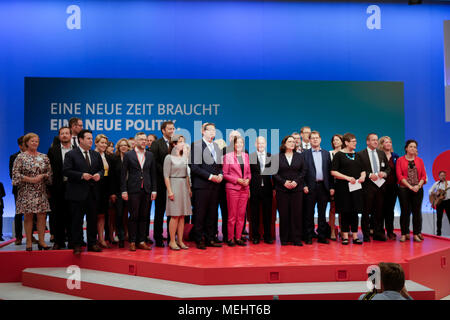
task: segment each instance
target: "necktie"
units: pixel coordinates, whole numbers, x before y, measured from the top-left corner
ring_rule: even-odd
[[[216,154],[213,143],[211,143],[209,144],[209,148],[211,152],[211,154],[212,154],[215,161],[216,161]]]
[[[76,137],[73,137],[73,148],[75,148],[77,146],[76,141]]]
[[[378,173],[379,169],[378,170],[378,165],[375,155],[376,150],[372,150],[372,157],[373,169],[375,174]]]
[[[84,151],[85,157],[86,162],[89,168],[91,167],[91,165],[88,155],[87,151]]]
[[[258,154],[258,156],[260,164],[260,169],[261,173],[263,173],[265,165],[263,161],[263,159],[262,154]]]

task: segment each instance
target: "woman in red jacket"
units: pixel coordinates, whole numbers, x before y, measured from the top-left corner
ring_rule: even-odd
[[[427,180],[426,173],[423,160],[417,157],[417,141],[413,140],[407,140],[405,147],[405,155],[398,159],[396,165],[396,171],[399,188],[399,199],[401,210],[400,224],[402,234],[400,239],[401,243],[410,238],[409,233],[410,214],[413,213],[413,227],[414,241],[420,242],[424,239],[421,233],[422,225],[422,214],[421,209],[423,197],[423,186]]]
[[[225,155],[223,161],[223,175],[226,182],[226,192],[228,212],[228,246],[234,246],[237,244],[241,246],[246,246],[245,242],[241,239],[243,227],[244,226],[246,209],[249,196],[249,184],[251,177],[249,158],[248,154],[244,150],[244,139],[240,136],[236,136],[234,139],[234,150]],[[236,233],[236,241],[233,240]]]

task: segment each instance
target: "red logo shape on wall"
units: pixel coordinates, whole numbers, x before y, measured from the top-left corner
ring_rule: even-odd
[[[439,180],[439,176],[438,175],[440,171],[446,171],[447,175],[447,181],[450,176],[450,150],[448,150],[443,152],[435,159],[433,163],[432,172],[434,180],[435,181]]]

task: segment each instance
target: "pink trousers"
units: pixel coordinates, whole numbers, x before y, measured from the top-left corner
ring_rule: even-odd
[[[249,190],[244,190],[236,191],[238,190],[227,189],[226,192],[227,197],[228,219],[228,240],[239,239],[241,238],[245,220],[245,216],[249,194]],[[235,234],[235,228],[236,230],[236,237]]]

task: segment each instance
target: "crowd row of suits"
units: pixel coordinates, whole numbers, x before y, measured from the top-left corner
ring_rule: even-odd
[[[106,213],[109,195],[115,194],[117,198],[119,217],[123,212],[122,192],[126,191],[130,194],[158,192],[155,204],[154,237],[157,244],[162,242],[163,221],[166,202],[166,189],[163,177],[163,164],[168,148],[166,141],[161,137],[152,144],[151,150],[146,151],[146,159],[142,170],[134,150],[127,153],[123,160],[118,156],[105,155],[109,166],[109,174],[105,178],[102,159],[98,153],[92,150],[89,151],[91,162],[89,167],[80,149],[76,147],[62,159],[61,145],[55,142],[48,152],[53,172],[53,184],[50,188],[52,211],[56,213],[55,242],[63,243],[67,235],[72,243],[82,243],[82,215],[87,212],[88,236],[88,245],[93,245],[96,241],[96,213]],[[295,152],[290,165],[283,153],[274,157],[267,152],[265,168],[262,173],[256,153],[250,154],[250,166],[252,178],[250,182],[250,203],[253,238],[259,238],[259,212],[262,211],[265,240],[272,241],[272,208],[273,190],[276,190],[276,199],[280,217],[280,237],[282,242],[296,242],[314,236],[314,206],[318,204],[319,218],[319,236],[325,236],[327,227],[324,213],[329,197],[329,192],[334,186],[334,179],[331,175],[331,159],[328,151],[322,150],[323,181],[317,183],[315,168],[311,149],[299,153]],[[216,161],[203,140],[192,143],[190,156],[191,180],[193,192],[194,225],[192,237],[196,242],[217,240],[218,228],[218,207],[220,202],[222,218],[226,222],[226,199],[224,189],[224,182],[217,184],[207,179],[212,175],[222,174],[221,155],[233,149],[227,148],[222,150],[214,143],[215,152],[217,156]],[[130,218],[135,227],[130,230],[132,239],[145,240],[149,233],[151,203],[148,197],[148,206],[140,208],[141,212]],[[367,208],[376,207],[376,221],[380,221],[379,197],[383,194],[367,178],[364,185]],[[98,173],[101,177],[99,182],[81,180],[81,176],[84,171],[93,175]],[[360,154],[367,175],[372,172],[369,157],[364,155],[364,149]],[[289,190],[284,187],[285,180],[297,181],[297,188]],[[119,240],[123,240],[123,228],[120,224],[121,219],[117,219]],[[388,163],[384,153],[379,150],[378,155],[380,162]],[[363,215],[363,232],[368,228],[368,215]],[[303,186],[308,186],[309,192],[304,202]],[[222,223],[222,232],[227,240],[226,223]],[[299,211],[300,217],[292,214],[294,209]],[[383,170],[389,170],[388,166],[378,166]],[[377,231],[381,232],[382,225],[378,224]],[[140,227],[144,218],[145,229]],[[129,203],[131,207],[140,205]],[[64,176],[69,179],[64,182]]]

